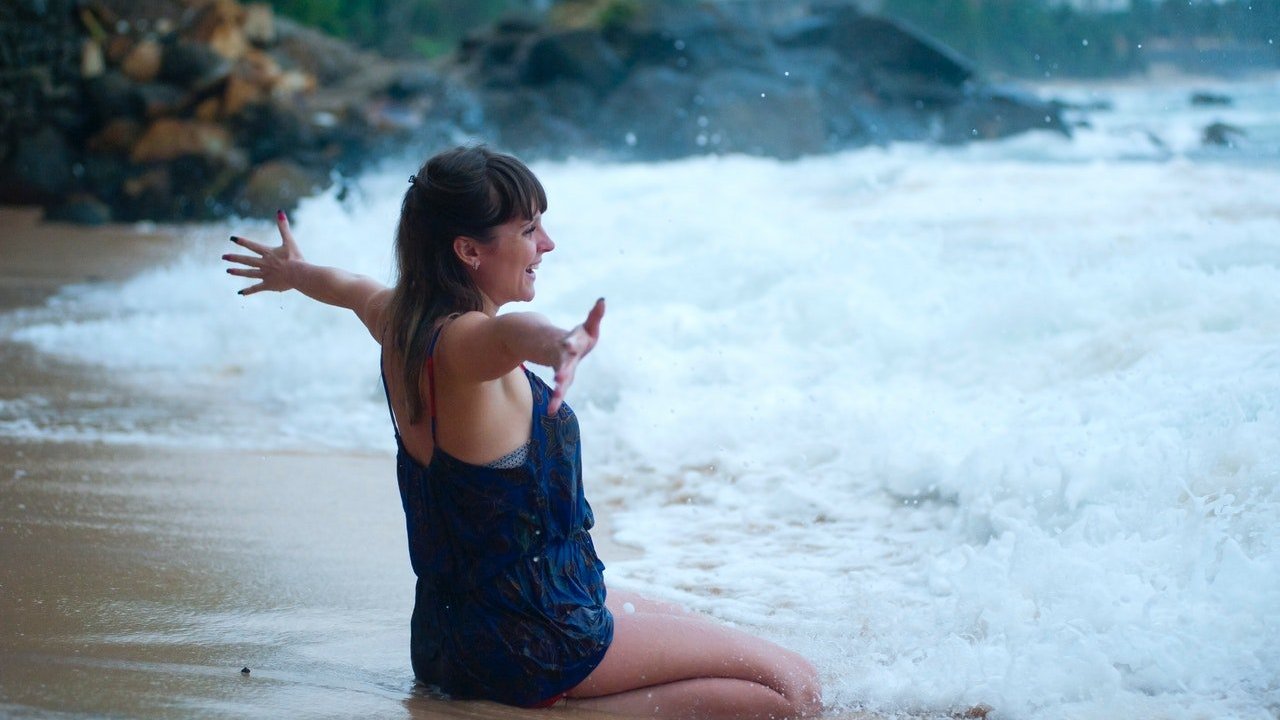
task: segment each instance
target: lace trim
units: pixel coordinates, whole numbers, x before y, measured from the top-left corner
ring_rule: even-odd
[[[531,441],[524,445],[496,460],[486,464],[486,467],[498,469],[511,469],[516,468],[524,464],[528,457],[530,449]]]

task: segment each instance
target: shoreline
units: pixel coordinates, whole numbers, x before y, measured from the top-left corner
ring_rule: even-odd
[[[408,561],[392,455],[339,450],[259,451],[40,437],[38,428],[29,436],[0,435],[0,612],[7,629],[0,647],[0,713],[19,717],[120,716],[150,718],[324,716],[496,718],[547,717],[547,711],[526,711],[488,703],[441,702],[414,688],[407,647],[413,580]],[[90,228],[42,221],[39,209],[0,207],[0,314],[40,306],[68,284],[119,281],[177,255],[181,229],[118,225]],[[125,392],[82,366],[48,358],[22,343],[0,338],[0,407],[42,397],[49,413],[74,413],[79,394]],[[612,542],[604,512],[593,535],[605,562],[633,552]],[[591,717],[571,708],[560,708],[553,716]],[[161,397],[140,400],[163,405]]]

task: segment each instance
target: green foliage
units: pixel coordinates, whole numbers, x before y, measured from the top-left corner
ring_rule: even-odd
[[[598,18],[601,29],[606,32],[625,29],[635,21],[639,14],[640,10],[635,0],[610,0],[600,12]]]
[[[461,37],[476,26],[492,21],[508,11],[525,8],[528,4],[517,0],[268,0],[274,9],[281,14],[340,38],[389,55],[425,54],[436,55],[451,49]]]

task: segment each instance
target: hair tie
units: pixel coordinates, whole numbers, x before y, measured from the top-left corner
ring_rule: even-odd
[[[416,175],[410,175],[408,180],[409,184],[414,185],[416,185],[417,178]]]

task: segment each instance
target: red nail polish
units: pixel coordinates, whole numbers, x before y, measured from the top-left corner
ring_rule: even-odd
[[[278,209],[276,215],[277,213],[277,219],[282,221],[286,219],[285,213],[282,209]]]

